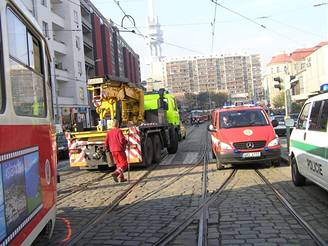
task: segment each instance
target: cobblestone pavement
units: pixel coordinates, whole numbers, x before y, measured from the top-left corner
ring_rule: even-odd
[[[181,142],[180,141],[178,152],[174,155],[169,156],[168,158],[161,163],[161,165],[173,165],[190,164],[196,162],[199,158],[201,154],[200,150],[201,150],[203,144],[206,138],[207,130],[207,123],[202,123],[204,124],[199,125],[199,127],[193,126],[187,129],[187,135],[186,139]]]
[[[324,238],[328,241],[328,193],[315,185],[310,184],[305,187],[294,187],[291,181],[289,166],[274,168],[265,168],[261,165],[250,165],[249,168],[240,167],[235,177],[216,200],[210,205],[207,211],[208,219],[208,245],[313,245],[312,241],[303,229],[278,200],[270,188],[257,175],[252,168],[261,168],[261,171],[288,200],[294,207]],[[201,197],[201,188],[202,166],[198,166],[181,178],[176,180],[178,175],[193,167],[189,164],[195,163],[201,156],[202,143],[206,140],[206,123],[196,127],[190,127],[187,131],[187,139],[181,142],[177,154],[167,156],[158,167],[154,170],[128,194],[115,210],[108,214],[83,237],[76,245],[152,245],[162,236],[181,223],[195,209],[199,206]],[[109,176],[97,182],[92,183],[87,189],[65,198],[59,202],[55,231],[50,243],[44,242],[36,245],[62,245],[66,243],[96,217],[100,215],[124,190],[128,188],[129,184],[115,184]],[[59,186],[59,194],[64,194],[71,186],[81,184],[99,177],[105,173],[97,171],[81,171],[73,172],[62,163],[60,172],[65,174]],[[197,245],[198,217],[173,241],[170,245]],[[208,192],[216,191],[233,169],[217,171],[214,162],[209,165],[208,178]],[[131,182],[135,181],[146,172],[146,168],[134,168],[131,173]]]
[[[278,191],[282,193],[285,197],[291,204],[296,211],[301,215],[303,219],[315,229],[324,240],[328,242],[328,193],[320,187],[312,183],[308,182],[306,186],[302,187],[298,187],[294,186],[291,180],[291,171],[289,166],[275,169],[268,169],[262,170],[262,172]]]
[[[226,191],[222,193],[219,197],[209,208],[208,237],[209,245],[247,245],[315,245],[310,237],[279,201],[274,194],[270,187],[267,186],[253,170],[241,169],[237,173],[232,182],[227,186]]]

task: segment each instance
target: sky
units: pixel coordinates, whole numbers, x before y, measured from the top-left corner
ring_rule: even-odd
[[[246,52],[250,54],[260,54],[263,69],[262,74],[266,73],[266,65],[274,55],[284,52],[289,53],[298,48],[312,47],[320,42],[328,39],[328,0],[216,0],[222,5],[248,18],[244,18],[217,5],[213,47],[213,54],[233,54],[241,52]],[[164,42],[162,48],[164,57],[175,57],[201,55],[210,55],[212,50],[212,29],[211,24],[214,20],[215,4],[209,0],[154,0],[156,14],[162,27]],[[142,34],[147,35],[148,0],[120,0],[119,4],[126,13],[134,18],[136,25]],[[140,36],[127,32],[121,32],[122,36],[140,57],[142,81],[148,77],[149,70],[150,52],[145,39]],[[124,15],[114,0],[91,0],[104,16],[120,24]],[[129,29],[132,25],[126,18],[123,25]],[[325,5],[314,7],[313,4],[326,3]],[[184,48],[178,48],[168,44],[178,45]]]

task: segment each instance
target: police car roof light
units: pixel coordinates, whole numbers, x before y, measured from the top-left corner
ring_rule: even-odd
[[[323,83],[320,87],[320,91],[324,92],[328,92],[328,83],[324,84]]]

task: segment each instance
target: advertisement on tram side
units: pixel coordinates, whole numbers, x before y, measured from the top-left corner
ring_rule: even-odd
[[[36,213],[42,206],[41,188],[40,184],[39,167],[39,155],[38,151],[31,152],[28,150],[7,154],[4,161],[0,161],[1,166],[0,171],[1,176],[0,181],[0,241],[4,240],[7,236],[15,236],[15,231],[22,229],[26,223],[32,219]]]

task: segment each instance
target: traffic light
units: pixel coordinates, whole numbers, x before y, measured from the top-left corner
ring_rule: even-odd
[[[282,84],[283,80],[279,77],[275,77],[274,80],[274,81],[279,82],[275,84],[274,87],[275,88],[279,88],[277,89],[282,90]]]
[[[299,81],[300,80],[296,79],[296,76],[292,75],[290,77],[290,86],[292,89],[296,86]]]

